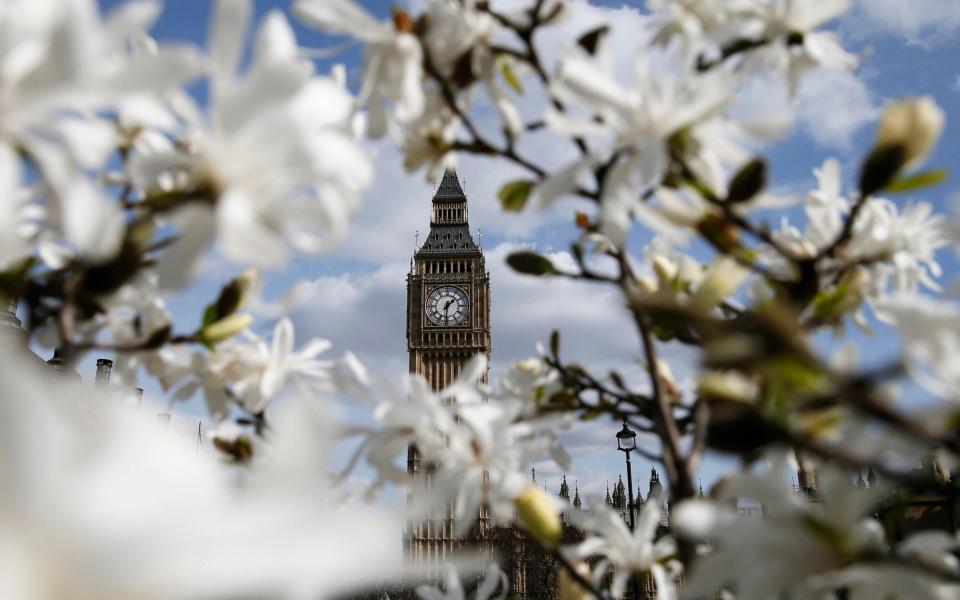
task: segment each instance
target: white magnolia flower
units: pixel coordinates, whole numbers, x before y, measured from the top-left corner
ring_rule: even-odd
[[[561,389],[558,372],[548,366],[542,358],[531,358],[511,364],[505,377],[497,382],[496,395],[501,398],[510,398],[522,401],[531,415],[538,407],[548,400],[553,394]]]
[[[676,543],[671,536],[656,537],[661,524],[661,501],[655,495],[644,503],[640,510],[633,532],[619,513],[607,507],[599,497],[590,500],[591,514],[585,517],[576,513],[574,517],[583,520],[580,524],[588,536],[578,545],[565,548],[563,552],[577,559],[600,558],[594,568],[593,579],[599,583],[609,573],[613,574],[611,592],[614,597],[622,597],[633,574],[651,573],[657,589],[657,597],[668,600],[676,597],[676,571],[678,564],[671,560],[677,552]]]
[[[882,299],[876,305],[877,311],[896,326],[905,343],[905,352],[912,375],[922,385],[935,394],[950,400],[960,400],[960,308],[954,303],[916,295],[899,295]]]
[[[463,88],[475,78],[482,83],[497,110],[506,129],[514,135],[520,134],[523,126],[518,110],[500,84],[503,70],[523,68],[515,60],[495,54],[491,47],[503,30],[499,23],[488,11],[478,9],[479,2],[472,0],[461,2],[454,0],[431,0],[424,15],[427,24],[423,42],[429,58],[442,75],[455,81],[460,80]],[[464,64],[469,65],[468,75],[464,74]]]
[[[330,341],[317,338],[311,340],[298,351],[294,351],[294,330],[292,322],[287,318],[282,318],[275,326],[270,346],[263,340],[255,337],[249,341],[231,340],[217,347],[211,360],[211,370],[219,375],[225,387],[229,388],[246,410],[252,413],[258,413],[264,410],[267,402],[273,398],[289,383],[295,383],[303,395],[307,395],[313,390],[330,390],[330,372],[333,362],[317,360],[316,356],[330,347]]]
[[[789,92],[792,97],[798,88],[801,76],[814,67],[842,70],[848,70],[856,67],[857,59],[843,48],[836,33],[814,30],[847,11],[853,4],[853,0],[760,0],[756,13],[763,26],[752,39],[768,39],[768,43],[747,53],[739,67],[749,72],[773,71],[786,74]]]
[[[437,394],[431,391],[425,379],[417,374],[404,379],[405,387],[399,390],[367,370],[353,354],[348,353],[332,374],[337,388],[349,396],[369,405],[378,424],[377,428],[360,430],[366,438],[349,462],[345,475],[362,456],[377,471],[378,479],[371,485],[371,492],[387,482],[404,483],[408,481],[406,464],[398,465],[396,460],[415,444],[419,453],[427,458],[443,452],[446,437],[454,428],[454,417]]]
[[[812,503],[802,494],[794,491],[784,477],[790,465],[783,453],[776,453],[763,472],[740,473],[725,481],[716,500],[687,500],[675,509],[673,523],[679,534],[709,541],[710,550],[694,564],[689,578],[685,580],[684,590],[692,595],[709,595],[726,586],[732,586],[741,598],[771,598],[786,594],[802,598],[817,597],[810,589],[822,590],[823,579],[840,572],[849,561],[862,554],[874,555],[883,551],[885,544],[882,527],[869,513],[887,490],[880,484],[865,490],[854,486],[850,475],[829,465],[819,471],[818,492],[821,502]],[[738,499],[749,500],[763,505],[763,518],[741,514],[736,505]],[[769,561],[761,571],[753,568],[757,560],[767,556],[777,556],[777,561]]]
[[[653,44],[665,46],[674,41],[678,41],[685,54],[693,59],[723,43],[736,32],[741,20],[756,7],[756,0],[650,0],[649,4],[654,12],[651,19],[651,24],[654,34]]]
[[[486,358],[480,354],[465,364],[458,378],[447,388],[434,393],[420,374],[406,377],[402,393],[371,375],[353,356],[348,356],[334,375],[338,388],[354,397],[372,405],[378,424],[373,428],[355,428],[366,437],[350,461],[349,470],[362,455],[377,470],[378,478],[371,487],[376,489],[386,482],[410,484],[406,469],[396,462],[411,446],[415,447],[422,465],[434,464],[432,504],[452,503],[459,533],[463,534],[472,526],[482,504],[487,503],[494,518],[504,521],[513,520],[515,501],[528,485],[526,470],[530,463],[548,452],[560,465],[569,465],[569,458],[552,433],[553,422],[546,420],[524,420],[526,401],[508,397],[486,400],[480,383],[486,370]]]
[[[134,345],[142,343],[149,339],[151,335],[172,324],[172,317],[159,293],[156,273],[149,271],[140,271],[131,281],[109,296],[101,299],[102,306],[106,309],[105,322],[111,333],[113,341],[120,345]]]
[[[404,157],[404,167],[411,172],[426,166],[426,178],[430,181],[437,181],[445,170],[454,166],[455,154],[451,149],[462,121],[445,101],[438,90],[434,89],[427,95],[425,109],[419,117],[410,121],[403,129],[401,145]]]
[[[152,55],[131,56],[127,50],[131,39],[142,34],[158,17],[161,6],[155,2],[130,2],[101,20],[95,3],[89,0],[51,0],[43,2],[18,1],[6,3],[0,13],[0,29],[4,42],[0,48],[0,72],[4,73],[0,86],[0,142],[18,144],[30,148],[42,138],[54,138],[64,144],[78,163],[86,167],[98,166],[115,147],[113,128],[108,121],[89,117],[91,110],[112,107],[126,96],[149,90],[163,89],[184,82],[197,74],[199,64],[194,51],[188,47],[162,48]]]
[[[364,79],[358,98],[359,105],[369,105],[368,135],[379,139],[387,130],[387,113],[383,101],[395,101],[397,118],[404,123],[420,117],[424,109],[424,94],[422,88],[422,73],[423,51],[417,38],[411,31],[412,23],[408,23],[399,13],[394,22],[379,22],[352,0],[296,0],[294,11],[300,19],[324,31],[347,34],[365,42]]]
[[[920,286],[936,291],[940,289],[936,280],[943,272],[936,258],[937,251],[948,243],[945,217],[934,213],[931,205],[927,203],[908,203],[901,211],[892,200],[873,198],[865,206],[855,225],[850,243],[844,248],[843,255],[855,260],[871,259],[884,261],[871,268],[873,295],[878,295],[891,287],[898,292],[916,293]]]
[[[466,600],[466,594],[456,569],[451,564],[444,564],[444,590],[425,585],[418,586],[415,591],[422,600]],[[471,600],[488,600],[492,598],[499,600],[507,595],[510,590],[506,574],[502,571],[496,563],[491,563],[486,570],[486,574]]]
[[[551,88],[558,98],[570,104],[579,105],[596,114],[600,124],[593,119],[580,119],[552,110],[546,114],[547,125],[558,133],[583,137],[613,136],[612,146],[589,154],[556,173],[533,192],[542,204],[571,189],[581,173],[618,151],[622,155],[607,175],[601,218],[604,233],[615,243],[622,243],[633,212],[640,218],[650,211],[639,197],[642,192],[659,183],[670,163],[671,137],[682,130],[689,139],[687,157],[690,163],[704,166],[706,183],[711,184],[719,178],[708,165],[718,165],[730,156],[716,156],[718,148],[707,139],[698,139],[698,126],[714,119],[731,99],[731,91],[724,73],[679,78],[653,71],[642,57],[634,62],[635,88],[626,89],[602,68],[602,61],[594,60],[582,52],[570,52],[561,61]]]
[[[435,459],[439,463],[435,478],[436,486],[448,497],[452,499],[458,531],[463,535],[473,524],[473,519],[483,503],[489,506],[492,516],[503,522],[510,522],[514,517],[515,502],[529,484],[526,471],[529,464],[548,452],[552,452],[554,459],[564,468],[569,468],[569,459],[543,423],[518,420],[522,406],[518,403],[492,401],[453,406],[457,418],[456,427],[450,434],[448,445]]]
[[[815,67],[834,69],[851,69],[858,63],[855,57],[843,49],[835,32],[815,30],[848,10],[853,5],[853,0],[654,0],[654,44],[665,45],[677,39],[691,61],[702,59],[709,61],[718,57],[724,49],[746,42],[757,44],[756,48],[747,49],[736,63],[738,71],[750,73],[786,73],[791,97],[795,93],[802,74]]]
[[[196,453],[195,448],[157,425],[153,417],[96,394],[90,386],[37,388],[17,373],[35,366],[15,364],[12,357],[0,366],[0,490],[0,597],[11,600],[39,600],[65,598],[182,600],[248,596],[285,598],[328,597],[370,580],[369,564],[377,564],[377,576],[390,577],[400,575],[399,556],[392,548],[393,533],[402,527],[400,520],[369,506],[359,509],[317,510],[330,483],[324,477],[328,418],[318,412],[316,403],[296,402],[274,422],[277,444],[260,460],[239,473]],[[239,474],[244,485],[234,485]]]
[[[17,262],[26,258],[32,252],[32,242],[39,231],[44,214],[43,208],[31,201],[31,192],[23,183],[20,161],[11,147],[0,143],[0,271],[5,270]]]
[[[849,240],[838,250],[837,257],[841,264],[863,264],[870,281],[864,291],[869,298],[876,298],[891,292],[916,293],[921,286],[936,291],[940,289],[937,279],[943,272],[935,254],[950,241],[946,218],[934,213],[931,205],[924,202],[907,204],[902,210],[892,200],[871,197],[864,204],[855,223]],[[774,237],[798,256],[814,257],[823,249],[829,247],[840,234],[850,213],[851,204],[842,193],[840,166],[834,158],[815,171],[819,188],[808,195],[805,205],[807,224],[804,232],[784,220],[782,228]],[[786,269],[784,262],[768,252],[765,258],[778,270]]]
[[[141,357],[142,363],[147,372],[158,380],[164,392],[173,390],[173,399],[182,401],[190,398],[198,391],[202,391],[208,412],[214,419],[220,421],[228,416],[230,408],[230,398],[227,385],[223,379],[223,372],[213,364],[211,354],[182,345],[166,345],[155,351],[146,353]],[[137,363],[130,363],[129,375],[125,381],[132,384],[134,369]]]
[[[904,168],[909,169],[923,162],[933,150],[944,128],[945,116],[942,110],[933,98],[926,96],[919,98],[913,98],[891,103],[885,107],[878,126],[876,142],[877,147],[902,147]]]
[[[195,51],[189,47],[161,48],[151,55],[131,56],[127,45],[153,23],[161,10],[157,2],[130,2],[102,19],[94,2],[87,0],[51,0],[47,2],[9,1],[0,10],[0,73],[0,154],[17,150],[27,155],[38,171],[48,197],[44,226],[38,241],[40,254],[52,269],[61,267],[69,258],[78,257],[90,263],[101,263],[113,257],[119,248],[125,224],[119,207],[79,171],[101,167],[120,143],[114,123],[101,112],[117,109],[128,97],[174,86],[194,77],[200,69]],[[16,196],[5,201],[16,202]]]
[[[223,252],[229,259],[270,266],[283,263],[288,258],[288,246],[311,254],[327,248],[344,234],[348,216],[359,203],[359,190],[372,177],[368,159],[352,135],[353,100],[342,84],[332,77],[314,77],[311,63],[299,56],[296,40],[288,22],[278,10],[267,15],[257,30],[252,62],[246,74],[237,74],[252,6],[247,0],[219,0],[208,44],[212,59],[211,98],[208,121],[189,122],[190,129],[172,150],[160,148],[132,162],[133,180],[147,191],[175,185],[184,195],[212,196],[215,218],[184,218],[174,212],[173,221],[183,233],[180,241],[159,262],[162,287],[181,285],[216,231]],[[185,112],[200,115],[199,109]]]

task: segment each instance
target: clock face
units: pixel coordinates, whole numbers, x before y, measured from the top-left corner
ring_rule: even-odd
[[[432,291],[427,299],[425,308],[427,316],[433,324],[444,326],[458,325],[464,321],[468,313],[469,303],[467,296],[460,288],[449,286],[443,286]]]

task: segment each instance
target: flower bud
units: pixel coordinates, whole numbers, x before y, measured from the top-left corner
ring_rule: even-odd
[[[657,371],[661,388],[671,400],[681,400],[681,393],[677,385],[669,364],[661,359],[657,359]]]
[[[660,254],[656,254],[652,260],[652,266],[655,273],[662,283],[668,283],[674,280],[677,274],[678,269],[676,264],[666,257]]]
[[[564,568],[560,568],[559,573],[558,596],[559,600],[590,600],[592,597],[592,593],[577,582],[574,577]],[[576,563],[575,568],[578,573],[589,580],[591,574],[589,566],[583,561]]]
[[[553,547],[559,542],[562,531],[562,525],[552,500],[544,491],[534,485],[528,485],[524,491],[515,500],[519,520],[532,535],[549,547]]]
[[[728,257],[723,256],[710,266],[704,276],[693,297],[693,304],[702,310],[712,309],[737,290],[743,282],[749,275],[749,271]]]
[[[203,328],[200,334],[201,341],[206,344],[213,344],[227,339],[249,328],[253,321],[253,317],[248,314],[233,314],[208,325]]]
[[[911,98],[891,103],[885,108],[880,121],[876,141],[876,147],[900,147],[903,151],[903,168],[913,167],[924,160],[932,151],[940,136],[944,125],[944,113],[930,96],[925,96],[920,98]]]
[[[731,371],[726,372],[714,371],[707,371],[701,375],[698,384],[698,395],[702,397],[718,398],[731,401],[752,403],[757,397],[759,390],[756,383],[739,372]]]
[[[659,290],[659,286],[656,280],[648,276],[644,275],[636,277],[634,281],[635,287],[632,291],[634,294],[647,295],[655,294]]]

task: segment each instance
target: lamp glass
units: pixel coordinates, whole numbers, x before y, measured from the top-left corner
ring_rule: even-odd
[[[628,427],[625,422],[622,429],[617,433],[618,447],[619,450],[628,451],[636,449],[636,433]]]

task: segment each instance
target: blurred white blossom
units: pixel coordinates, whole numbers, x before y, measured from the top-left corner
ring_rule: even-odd
[[[684,584],[684,591],[693,595],[707,595],[732,585],[740,598],[769,598],[785,593],[812,598],[811,585],[821,593],[826,586],[814,576],[825,578],[862,554],[881,552],[886,544],[882,526],[870,513],[888,488],[879,484],[868,489],[856,488],[850,474],[827,464],[818,473],[818,503],[811,502],[808,497],[792,488],[785,479],[790,464],[784,453],[774,452],[764,462],[764,469],[739,473],[725,480],[713,500],[689,500],[679,505],[673,513],[673,523],[681,535],[709,541],[709,551],[696,562]],[[741,499],[762,505],[763,517],[741,514],[736,503]],[[750,567],[761,556],[778,556],[774,564],[768,564],[761,570]]]
[[[669,535],[658,536],[661,523],[661,498],[654,493],[638,510],[635,527],[632,532],[620,514],[604,504],[598,496],[590,500],[591,511],[587,517],[574,512],[579,524],[586,532],[586,539],[577,545],[565,548],[564,552],[577,559],[598,558],[593,573],[594,583],[600,583],[608,573],[614,574],[610,592],[617,598],[625,593],[630,578],[636,574],[651,573],[656,586],[657,597],[668,600],[676,597],[676,578],[680,565],[674,560],[677,550],[675,540]]]
[[[327,32],[348,34],[364,42],[365,48],[363,83],[357,100],[359,105],[368,105],[368,134],[376,139],[387,133],[388,115],[384,100],[396,102],[396,117],[403,123],[420,117],[424,110],[424,94],[421,81],[423,74],[422,70],[423,52],[418,39],[411,31],[413,25],[403,13],[395,12],[394,22],[379,22],[352,0],[298,0],[294,6],[295,13],[305,22]]]
[[[12,359],[1,364],[3,391],[0,398],[0,533],[0,595],[9,600],[57,599],[67,597],[185,599],[251,595],[287,598],[332,594],[370,580],[369,563],[375,560],[381,577],[399,574],[399,556],[390,549],[400,521],[376,508],[316,510],[329,481],[322,480],[329,430],[316,402],[297,401],[275,424],[278,443],[269,453],[243,473],[244,485],[235,485],[233,469],[196,453],[192,444],[183,444],[150,415],[138,413],[85,385],[33,387],[11,369],[24,368]]]
[[[448,563],[444,567],[444,590],[425,585],[417,586],[416,591],[418,596],[423,600],[466,600],[466,594],[456,569]],[[473,600],[488,600],[492,598],[498,600],[506,596],[510,590],[506,574],[500,568],[496,563],[492,563],[487,568],[485,577],[472,597]]]
[[[275,266],[288,260],[288,246],[310,254],[327,248],[344,235],[348,216],[358,206],[359,190],[371,179],[370,161],[358,145],[351,130],[353,99],[335,78],[314,76],[311,62],[301,58],[292,29],[280,11],[268,13],[257,30],[251,65],[245,74],[237,74],[252,6],[247,0],[219,0],[208,44],[212,63],[210,113],[204,121],[187,123],[189,128],[175,146],[141,155],[131,165],[134,181],[147,190],[170,188],[198,200],[211,195],[216,218],[173,219],[182,231],[178,245],[160,261],[161,285],[166,287],[184,283],[182,273],[191,273],[195,262],[215,234],[226,257],[258,265]],[[203,114],[198,109],[186,114]]]

